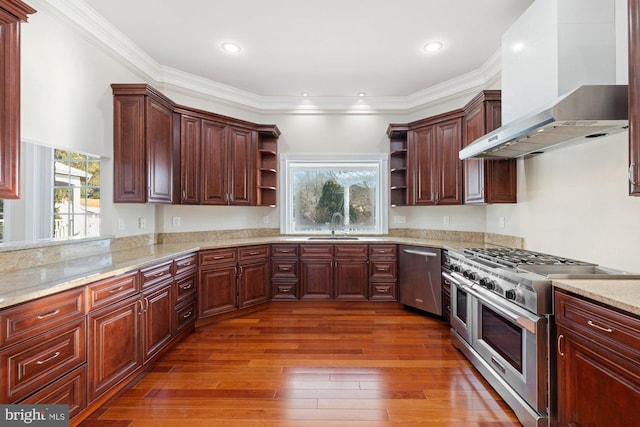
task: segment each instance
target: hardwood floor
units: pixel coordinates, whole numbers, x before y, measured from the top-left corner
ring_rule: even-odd
[[[399,304],[386,302],[272,302],[259,311],[233,318],[228,318],[198,329],[166,354],[151,371],[130,388],[106,403],[82,423],[80,427],[215,426],[371,426],[406,425],[470,427],[520,426],[514,414],[463,357],[450,343],[448,327],[441,321],[406,309]]]

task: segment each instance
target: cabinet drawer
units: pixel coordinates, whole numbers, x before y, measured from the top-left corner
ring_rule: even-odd
[[[257,259],[268,258],[270,255],[270,245],[261,245],[259,246],[242,247],[238,249],[239,255],[239,260],[244,260]]]
[[[299,252],[298,245],[286,244],[273,244],[271,247],[271,256],[275,258],[276,257],[298,257]]]
[[[272,278],[298,278],[298,260],[293,260],[274,259],[272,262]]]
[[[85,289],[81,287],[28,302],[0,311],[0,348],[5,346],[32,337],[85,315]]]
[[[386,300],[393,301],[397,300],[397,286],[396,282],[377,282],[370,284],[370,300]]]
[[[172,280],[172,261],[171,261],[143,269],[141,269],[142,287],[144,289],[164,282],[168,280]]]
[[[86,365],[83,365],[20,402],[22,404],[64,404],[69,406],[69,418],[71,419],[86,407]]]
[[[368,245],[352,244],[346,245],[334,245],[334,254],[336,258],[344,257],[345,258],[368,258]]]
[[[175,259],[174,263],[175,265],[175,276],[177,276],[191,272],[196,270],[197,266],[197,254],[193,253],[186,256]]]
[[[175,291],[176,299],[176,303],[178,303],[190,298],[190,297],[196,293],[196,277],[195,272],[194,274],[185,276],[176,280],[176,293]]]
[[[138,286],[138,275],[136,271],[123,275],[95,282],[87,286],[88,298],[88,310],[90,311],[97,308],[102,307],[128,297],[135,294],[139,291]]]
[[[640,320],[594,303],[563,293],[555,292],[556,323],[570,330],[578,332],[607,346],[612,342],[623,345],[635,353],[640,354]]]
[[[297,300],[297,280],[290,281],[286,281],[274,280],[272,283],[272,299],[277,300]]]
[[[81,365],[86,361],[85,340],[85,318],[74,321],[16,345],[0,352],[0,369],[3,378],[0,398],[1,402],[16,402],[42,387],[58,377]]]
[[[397,245],[369,245],[369,258],[393,258],[397,257]]]
[[[237,263],[237,251],[234,247],[234,249],[223,249],[209,250],[199,253],[199,265],[202,266],[214,264]]]
[[[175,311],[176,315],[176,333],[180,332],[194,323],[196,319],[197,309],[195,297],[177,306]]]
[[[300,252],[300,258],[333,258],[333,245],[329,244],[302,244],[299,246]]]
[[[370,261],[370,279],[397,279],[397,263],[395,260],[385,261],[376,261]]]

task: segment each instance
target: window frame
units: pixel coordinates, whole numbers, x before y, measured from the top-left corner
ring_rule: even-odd
[[[321,167],[359,164],[363,165],[374,164],[378,167],[376,211],[376,224],[375,231],[348,231],[354,235],[383,235],[388,234],[388,218],[389,214],[388,207],[389,194],[388,187],[388,154],[370,154],[354,155],[344,154],[336,155],[314,154],[280,154],[280,163],[279,202],[280,208],[280,230],[283,235],[325,235],[329,233],[330,229],[297,231],[293,229],[293,224],[291,220],[293,216],[292,167],[298,164],[311,164],[316,163]]]

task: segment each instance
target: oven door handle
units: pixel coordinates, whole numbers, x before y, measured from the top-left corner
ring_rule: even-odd
[[[460,281],[453,277],[450,273],[444,271],[441,273],[444,278],[450,281],[458,286],[460,286]]]
[[[491,303],[482,295],[474,289],[467,289],[467,291],[475,297],[482,303],[486,304],[488,307],[502,315],[512,322],[524,328],[535,336],[537,333],[537,324],[540,318],[525,317],[521,315],[496,304]]]

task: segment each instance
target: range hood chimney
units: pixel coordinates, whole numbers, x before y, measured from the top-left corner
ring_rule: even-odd
[[[571,143],[584,142],[599,137],[626,130],[628,126],[628,94],[626,85],[616,85],[615,0],[536,0],[502,37],[502,127],[475,141],[460,151],[460,158],[507,158],[526,157]]]

